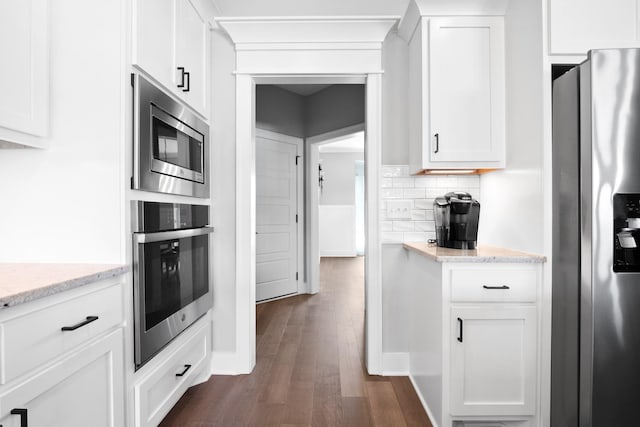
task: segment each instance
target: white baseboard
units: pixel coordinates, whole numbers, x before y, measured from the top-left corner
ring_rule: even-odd
[[[416,384],[412,375],[409,375],[409,378],[416,393],[431,422],[433,427],[439,427],[439,425],[435,422],[435,418],[432,413],[423,396]]]
[[[354,250],[324,250],[320,252],[320,256],[323,257],[356,257],[357,255],[356,251]]]
[[[239,358],[236,352],[217,352],[213,351],[211,359],[211,375],[238,375],[247,373],[245,368],[240,366],[239,362]]]
[[[409,352],[384,352],[382,355],[382,375],[387,376],[409,376]]]

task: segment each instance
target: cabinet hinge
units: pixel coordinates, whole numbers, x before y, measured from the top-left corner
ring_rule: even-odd
[[[299,274],[300,273],[296,272],[296,280],[298,280]]]
[[[296,214],[296,220],[295,220],[297,224],[298,222],[298,214]]]

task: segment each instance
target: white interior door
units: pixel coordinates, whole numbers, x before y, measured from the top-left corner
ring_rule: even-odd
[[[301,140],[294,138],[269,132],[259,131],[256,137],[256,302],[297,293],[298,289],[298,169],[303,163],[299,160]]]

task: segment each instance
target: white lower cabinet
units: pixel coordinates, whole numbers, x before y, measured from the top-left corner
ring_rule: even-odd
[[[434,423],[440,427],[482,426],[523,427],[538,425],[541,421],[539,400],[537,396],[540,382],[539,372],[540,322],[541,263],[516,263],[439,262],[409,250],[407,270],[412,289],[410,337],[410,376]]]
[[[451,389],[450,412],[453,416],[464,415],[534,415],[536,399],[536,306],[511,307],[504,306],[476,307],[455,306],[451,307],[451,358]]]
[[[116,427],[124,425],[123,390],[123,339],[121,330],[116,330],[105,337],[89,344],[37,374],[4,392],[0,396],[0,407],[3,413],[9,413],[0,423],[3,427],[34,426],[87,427]]]
[[[4,309],[0,313],[0,361],[1,365],[0,406],[0,425],[7,427],[31,426],[64,427],[119,427],[125,425],[124,392],[123,284],[116,279],[110,279],[31,302]]]
[[[206,316],[186,330],[177,338],[157,358],[160,362],[154,364],[154,359],[142,368],[134,386],[135,427],[157,426],[181,397],[208,365],[210,324]]]

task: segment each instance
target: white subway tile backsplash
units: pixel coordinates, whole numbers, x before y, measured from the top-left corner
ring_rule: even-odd
[[[401,199],[403,194],[402,189],[382,189],[381,196],[384,199]]]
[[[435,225],[434,221],[415,221],[414,223],[414,227],[415,231],[426,231],[435,232]]]
[[[404,236],[404,241],[411,242],[426,242],[427,240],[427,233],[423,232],[405,232],[403,238]]]
[[[428,211],[421,209],[412,209],[411,212],[411,220],[418,221],[422,221],[426,220],[426,212]]]
[[[430,199],[434,199],[442,196],[448,192],[446,189],[438,188],[427,188],[426,191],[426,198]]]
[[[433,199],[417,199],[415,200],[414,201],[414,208],[417,209],[425,209],[425,210],[429,209],[433,209]]]
[[[393,221],[393,231],[396,232],[407,232],[414,231],[414,222],[412,221]]]
[[[397,177],[404,176],[409,176],[409,169],[408,165],[385,165],[387,166],[382,166],[381,170],[381,174],[383,178]]]
[[[480,199],[479,189],[480,185],[479,176],[458,176],[454,175],[436,176],[410,176],[408,165],[386,165],[382,167],[380,215],[380,226],[383,243],[399,243],[405,241],[420,241],[425,242],[430,239],[435,239],[435,227],[433,205],[434,199],[452,191],[464,191],[470,193],[475,199]]]
[[[403,191],[403,198],[408,199],[424,199],[425,197],[425,189],[423,188],[405,188]]]
[[[423,176],[416,176],[415,179],[415,187],[426,188],[431,187],[435,187],[437,182],[437,177],[433,176],[427,176],[421,175]]]
[[[401,177],[397,178],[393,178],[393,187],[396,188],[413,188],[414,186],[414,178],[412,177]]]
[[[458,177],[444,176],[437,178],[437,187],[442,188],[452,187],[456,187],[458,184]]]

